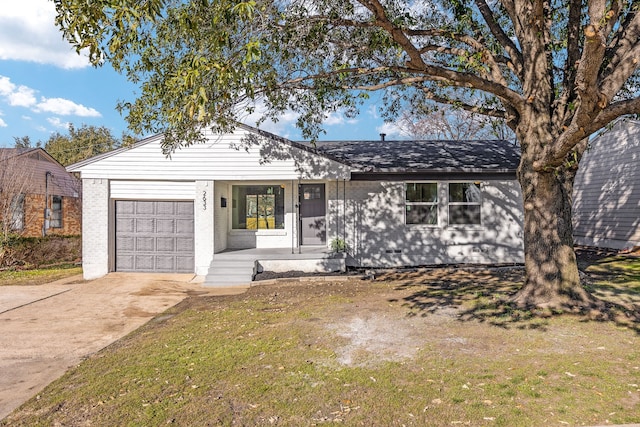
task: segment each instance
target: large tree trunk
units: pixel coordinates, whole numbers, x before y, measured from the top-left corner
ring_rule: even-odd
[[[584,289],[581,283],[574,249],[572,220],[571,213],[573,181],[576,169],[563,167],[541,172],[533,169],[534,153],[528,152],[532,145],[523,144],[522,160],[518,172],[518,178],[522,187],[524,207],[524,223],[525,281],[523,288],[515,295],[513,301],[521,306],[566,310],[578,310],[599,307],[598,301]]]

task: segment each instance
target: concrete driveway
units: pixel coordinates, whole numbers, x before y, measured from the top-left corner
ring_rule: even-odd
[[[193,275],[134,274],[112,273],[103,278],[91,281],[83,281],[78,277],[38,286],[0,286],[0,420],[7,415],[85,357],[103,348],[144,324],[156,315],[175,305],[190,295],[218,295],[244,292],[245,288],[206,288],[198,283],[192,283]]]

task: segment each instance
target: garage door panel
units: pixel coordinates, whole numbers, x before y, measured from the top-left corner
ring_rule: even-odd
[[[134,271],[135,269],[135,257],[131,255],[121,255],[116,257],[116,263],[117,265],[120,270],[118,271]]]
[[[116,228],[122,232],[127,232],[129,233],[134,231],[135,229],[135,222],[133,218],[118,218],[116,222]]]
[[[156,247],[157,251],[164,252],[175,252],[176,250],[176,239],[171,237],[160,237],[156,239]]]
[[[163,215],[174,216],[175,214],[175,203],[173,202],[157,202],[156,209],[157,214],[159,215]]]
[[[158,219],[156,223],[156,231],[159,233],[166,233],[173,234],[175,229],[174,227],[175,223],[176,222],[172,219]],[[188,231],[192,233],[192,230]]]
[[[194,245],[194,239],[190,238],[176,238],[175,242],[176,244],[176,251],[180,253],[190,254],[189,253],[189,248],[192,248]]]
[[[171,256],[161,256],[161,255],[156,257],[156,269],[161,270],[169,271],[173,271],[176,269],[175,264],[175,257]]]
[[[183,216],[189,218],[193,218],[194,212],[194,208],[193,203],[188,203],[190,204],[180,204],[176,205],[176,214],[179,216]]]
[[[151,237],[138,237],[137,239],[136,237],[136,242],[135,251],[138,252],[155,252],[156,248],[155,247],[155,238]]]
[[[119,201],[117,205],[116,206],[116,213],[121,214],[126,214],[133,215],[135,212],[135,202],[131,201]]]
[[[154,271],[155,264],[154,259],[155,257],[151,255],[147,255],[143,254],[144,255],[135,255],[135,271]]]
[[[134,204],[135,202],[135,213],[138,215],[153,215],[155,212],[155,206],[156,202],[148,201],[133,201]]]
[[[117,247],[125,251],[135,251],[135,239],[132,237],[119,236],[116,241],[116,243]]]
[[[192,273],[194,269],[194,235],[193,202],[149,201],[116,201],[116,271],[166,272],[187,272]]]
[[[151,233],[155,232],[155,219],[148,219],[136,218],[135,221],[135,229],[136,233]]]
[[[194,257],[187,257],[179,256],[175,258],[176,264],[176,270],[182,270],[193,269],[194,261]]]
[[[192,235],[193,233],[194,225],[194,221],[191,219],[179,219],[175,221],[176,230],[176,234],[185,235]]]

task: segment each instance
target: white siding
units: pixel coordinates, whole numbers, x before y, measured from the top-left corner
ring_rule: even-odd
[[[482,226],[447,226],[446,182],[441,182],[439,192],[443,208],[439,209],[439,226],[405,225],[404,182],[352,182],[343,183],[328,185],[329,198],[328,229],[329,240],[336,236],[345,237],[350,250],[351,264],[367,267],[378,267],[424,265],[448,263],[523,263],[522,206],[520,189],[517,181],[491,181],[482,183]],[[346,202],[341,201],[345,184]]]
[[[179,149],[168,158],[162,152],[161,146],[162,136],[157,136],[128,150],[122,151],[95,161],[72,168],[72,170],[81,172],[83,178],[106,178],[116,180],[256,180],[348,178],[350,172],[346,166],[279,141],[265,138],[243,130],[239,129],[232,134],[219,135],[206,133],[207,142],[193,145]]]
[[[187,182],[181,181],[111,181],[110,186],[111,198],[116,199],[145,200],[194,200],[195,196],[195,182],[191,181]]]
[[[618,249],[640,245],[640,166],[640,123],[628,120],[621,120],[610,130],[592,141],[580,164],[574,187],[573,217],[575,243],[585,245],[614,248]]]

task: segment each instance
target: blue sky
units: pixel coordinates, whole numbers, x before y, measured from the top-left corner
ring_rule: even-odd
[[[4,3],[0,9],[0,147],[14,146],[14,137],[29,136],[33,142],[40,141],[45,142],[53,132],[66,133],[69,122],[78,127],[83,124],[108,127],[118,139],[126,129],[126,122],[115,109],[119,101],[136,99],[137,88],[107,65],[101,68],[91,67],[85,57],[79,55],[62,39],[61,34],[54,24],[55,11],[53,2],[49,0],[18,0]],[[326,134],[320,138],[326,140],[355,139],[377,139],[381,131],[393,136],[395,127],[383,123],[376,113],[374,107],[368,106],[357,119],[347,119],[339,115],[328,117],[325,123]],[[294,114],[285,114],[278,123],[264,123],[261,128],[292,139],[301,139],[294,126],[295,118]],[[255,119],[247,118],[246,123],[255,126]]]

